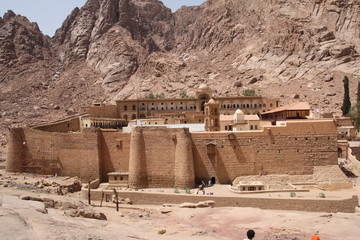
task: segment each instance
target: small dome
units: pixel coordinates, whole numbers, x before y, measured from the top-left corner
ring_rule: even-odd
[[[205,85],[207,84],[202,84],[199,86],[199,90],[209,90],[210,89],[209,86]]]
[[[237,109],[235,112],[235,114],[244,114],[242,110],[241,109]]]
[[[242,110],[238,109],[237,109],[234,114],[233,116],[234,116],[233,118],[235,123],[243,122],[244,120],[245,115]]]

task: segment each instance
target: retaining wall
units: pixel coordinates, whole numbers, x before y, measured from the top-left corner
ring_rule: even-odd
[[[273,198],[261,198],[239,197],[226,197],[202,195],[192,195],[176,194],[156,193],[136,192],[122,191],[118,191],[119,197],[122,198],[130,198],[134,205],[162,205],[166,203],[171,204],[180,204],[186,202],[196,203],[201,201],[212,200],[216,202],[215,207],[249,207],[273,210],[291,210],[298,211],[321,212],[335,212],[354,213],[355,209],[358,205],[358,196],[353,196],[350,198],[336,200],[330,199],[299,199],[289,198],[285,199]],[[91,199],[94,201],[101,201],[102,192],[98,190],[91,192]],[[87,200],[87,189],[83,188],[82,191],[82,197]],[[105,194],[113,194],[113,190],[105,190]]]

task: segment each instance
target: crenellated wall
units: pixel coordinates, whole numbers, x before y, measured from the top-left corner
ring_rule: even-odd
[[[231,183],[237,176],[269,174],[286,174],[295,175],[312,174],[315,166],[337,165],[337,144],[336,123],[330,120],[324,121],[289,121],[286,126],[265,128],[264,131],[234,132],[216,132],[190,133],[188,129],[180,128],[176,129],[163,127],[134,127],[132,134],[113,131],[103,131],[91,128],[77,133],[58,133],[41,131],[28,128],[10,130],[9,149],[6,167],[8,171],[23,171],[44,174],[57,174],[73,176],[78,176],[86,180],[100,178],[102,182],[107,181],[107,172],[120,171],[129,172],[129,184],[132,188],[155,187],[194,187],[196,183],[214,178],[217,183]]]

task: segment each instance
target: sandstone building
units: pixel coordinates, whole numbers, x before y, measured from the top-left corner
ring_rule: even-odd
[[[223,97],[215,97],[212,95],[212,91],[207,85],[203,84],[197,89],[195,98],[161,99],[140,99],[120,100],[116,101],[116,105],[96,104],[92,106],[83,108],[84,111],[88,113],[90,117],[96,118],[100,117],[105,118],[116,118],[128,120],[160,117],[165,119],[166,123],[170,123],[174,117],[184,116],[186,123],[195,123],[204,122],[204,118],[203,115],[205,107],[205,103],[208,103],[210,99],[212,99],[219,104],[219,114],[231,115],[238,109],[242,109],[245,114],[259,114],[263,112],[269,111],[279,106],[279,100],[275,98],[268,98],[259,96]]]

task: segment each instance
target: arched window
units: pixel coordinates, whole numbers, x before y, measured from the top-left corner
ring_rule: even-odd
[[[126,120],[128,120],[128,117],[126,113],[124,116],[125,121]]]
[[[273,107],[273,105],[274,104],[270,103],[270,107]]]
[[[133,111],[137,110],[136,109],[136,105],[133,105],[132,108]]]
[[[124,111],[127,111],[128,107],[127,109],[127,105],[124,106]]]
[[[132,120],[136,119],[136,114],[133,114],[132,116]]]
[[[257,104],[254,104],[254,107],[257,108]]]
[[[246,106],[248,109],[250,107],[248,103]]]

